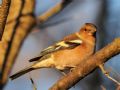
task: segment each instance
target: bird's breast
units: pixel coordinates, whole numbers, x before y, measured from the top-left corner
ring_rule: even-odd
[[[82,45],[75,47],[77,48],[71,49],[67,49],[56,52],[52,55],[54,55],[54,58],[56,66],[60,66],[63,67],[67,66],[68,68],[68,66],[72,67],[78,65],[79,64],[85,59],[93,53],[93,49],[92,48],[94,47],[91,47],[91,48],[83,44]]]

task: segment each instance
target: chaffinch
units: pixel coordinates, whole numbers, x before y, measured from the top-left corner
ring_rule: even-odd
[[[86,59],[91,55],[94,53],[95,44],[95,40],[96,26],[90,23],[86,23],[80,30],[80,31],[69,35],[63,38],[62,40],[51,46],[50,46],[42,51],[41,50],[40,56],[34,58],[29,61],[31,62],[35,62],[34,64],[29,67],[22,70],[11,76],[10,77],[12,80],[17,78],[22,75],[33,70],[39,69],[42,68],[55,68],[59,70],[61,70],[70,69],[75,67],[80,64],[80,63]]]

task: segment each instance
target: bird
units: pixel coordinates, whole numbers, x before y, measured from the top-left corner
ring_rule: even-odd
[[[10,76],[11,80],[13,80],[33,70],[39,69],[42,68],[54,68],[58,70],[63,71],[67,69],[71,70],[77,66],[85,60],[95,52],[96,38],[96,33],[97,29],[95,25],[91,23],[85,23],[78,32],[73,33],[66,36],[61,40],[45,49],[41,51],[40,55],[37,57],[30,59],[29,61],[34,63],[32,65]]]

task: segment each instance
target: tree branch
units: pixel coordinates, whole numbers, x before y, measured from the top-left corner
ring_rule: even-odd
[[[19,52],[21,46],[25,38],[29,33],[31,30],[31,29],[35,24],[35,20],[33,12],[34,12],[34,8],[35,0],[11,0],[11,4],[9,12],[7,21],[4,33],[3,34],[2,41],[0,43],[0,85],[3,85],[3,87],[6,83],[10,72],[17,56]]]
[[[98,51],[93,55],[89,57],[86,61],[82,63],[72,71],[73,72],[67,73],[69,74],[65,76],[59,80],[58,81],[57,83],[52,86],[49,90],[67,90],[73,86],[79,81],[85,77],[85,76],[89,74],[96,69],[99,65],[104,63],[110,58],[114,56],[115,56],[115,55],[120,53],[120,38],[115,39],[112,43],[111,43],[106,46],[102,49]]]
[[[1,40],[4,29],[6,23],[8,12],[9,12],[9,8],[11,0],[2,0],[2,5],[0,7],[0,40]]]
[[[38,16],[37,20],[41,23],[45,22],[47,20],[52,16],[56,14],[65,8],[68,4],[72,2],[72,0],[62,0],[62,1],[49,10],[41,15],[39,16]]]

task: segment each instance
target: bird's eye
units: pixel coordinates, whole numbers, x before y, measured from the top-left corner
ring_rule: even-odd
[[[87,31],[86,27],[84,30]]]

